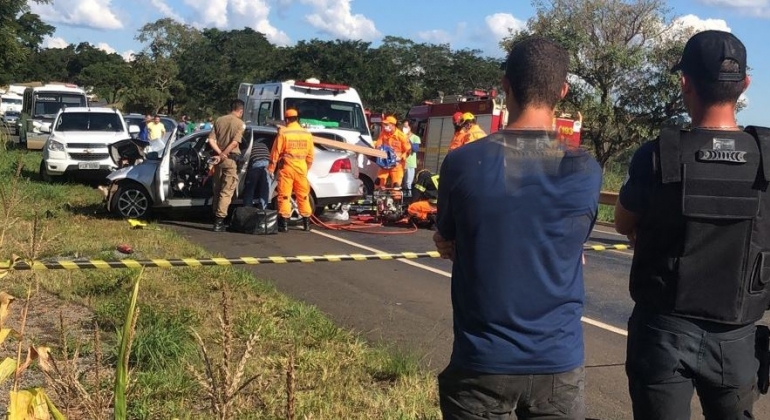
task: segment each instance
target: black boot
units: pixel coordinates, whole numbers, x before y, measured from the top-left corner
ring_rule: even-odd
[[[216,232],[223,232],[227,229],[224,222],[224,218],[216,218],[215,222],[213,226],[213,231]]]
[[[310,231],[311,227],[310,218],[308,217],[303,217],[303,230],[306,231]]]
[[[281,232],[288,232],[288,228],[286,219],[284,217],[280,216],[278,216],[278,231]]]

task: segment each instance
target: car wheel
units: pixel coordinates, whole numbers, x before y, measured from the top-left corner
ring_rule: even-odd
[[[366,198],[372,196],[374,192],[374,182],[368,177],[364,175],[359,175],[359,179],[361,180],[363,184],[364,194],[364,198]]]
[[[152,201],[145,189],[139,185],[134,183],[126,183],[119,186],[118,190],[114,196],[111,207],[114,213],[119,216],[125,218],[133,218],[138,219],[146,217],[150,213],[151,209]]]
[[[45,163],[42,159],[40,165],[39,170],[39,174],[40,180],[46,183],[53,183],[58,181],[62,179],[62,177],[60,176],[53,176],[48,173],[46,167]]]

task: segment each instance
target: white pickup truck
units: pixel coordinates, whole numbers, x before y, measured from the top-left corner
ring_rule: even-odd
[[[44,145],[40,169],[42,179],[50,182],[68,175],[86,178],[103,178],[117,167],[109,154],[109,145],[122,140],[130,139],[132,135],[139,132],[139,127],[135,125],[127,126],[120,111],[110,108],[73,107],[60,110],[50,127],[43,129],[50,134]]]

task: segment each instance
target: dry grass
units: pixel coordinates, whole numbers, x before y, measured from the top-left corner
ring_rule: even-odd
[[[128,417],[134,419],[180,418],[221,418],[206,398],[230,404],[228,411],[237,419],[422,419],[439,418],[435,377],[418,369],[416,358],[394,355],[371,347],[354,334],[338,328],[314,308],[291,300],[242,270],[213,267],[145,270],[139,302],[140,311],[129,364],[133,370],[128,400]],[[114,248],[121,243],[130,244],[135,252],[132,258],[205,257],[207,253],[172,232],[160,229],[131,230],[126,222],[100,215],[100,193],[84,185],[47,185],[36,180],[39,152],[0,151],[0,177],[13,178],[18,158],[25,164],[15,187],[3,186],[0,204],[16,200],[16,211],[6,212],[0,205],[0,232],[5,238],[0,244],[0,260],[15,254],[43,258],[119,258]],[[69,318],[64,312],[64,341],[81,342],[78,352],[61,344],[53,349],[64,381],[69,387],[78,380],[91,397],[95,408],[81,407],[82,412],[103,410],[105,396],[95,396],[106,382],[108,388],[117,360],[118,331],[123,328],[128,297],[138,272],[134,270],[41,271],[37,277],[17,271],[0,280],[0,287],[22,296],[29,287],[32,292],[31,311],[50,293],[59,299],[57,305],[86,308],[92,316],[84,329],[81,318]],[[30,328],[58,329],[56,316],[30,318]],[[204,381],[217,376],[215,388],[204,386],[186,366],[190,365],[203,374]],[[58,403],[82,391],[65,387],[54,398]],[[229,304],[220,304],[224,284],[229,289]],[[201,357],[199,349],[205,345],[208,356]],[[102,332],[94,336],[94,322]],[[194,328],[200,339],[189,333]]]

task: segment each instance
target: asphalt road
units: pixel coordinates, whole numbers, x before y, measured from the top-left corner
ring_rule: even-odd
[[[450,355],[452,339],[452,323],[449,278],[451,262],[438,259],[324,263],[254,266],[247,268],[257,277],[274,283],[280,291],[316,306],[340,325],[357,331],[373,342],[419,354],[426,368],[438,372],[447,364]],[[623,364],[625,358],[625,326],[633,305],[626,290],[632,252],[628,251],[588,251],[585,270],[586,298],[584,325],[586,348],[588,418],[605,420],[632,419]],[[374,234],[369,228],[363,232],[333,231],[316,228],[311,232],[293,231],[276,236],[254,236],[239,234],[209,232],[210,224],[186,221],[167,221],[169,225],[191,240],[218,254],[226,256],[279,256],[418,251],[432,250],[431,231],[421,230],[411,233],[401,228],[388,229],[388,234]],[[590,244],[622,243],[625,238],[614,233],[611,228],[598,226],[592,234]],[[770,398],[764,397],[756,404],[755,419],[770,420]],[[702,418],[699,408],[693,401],[693,418]]]

